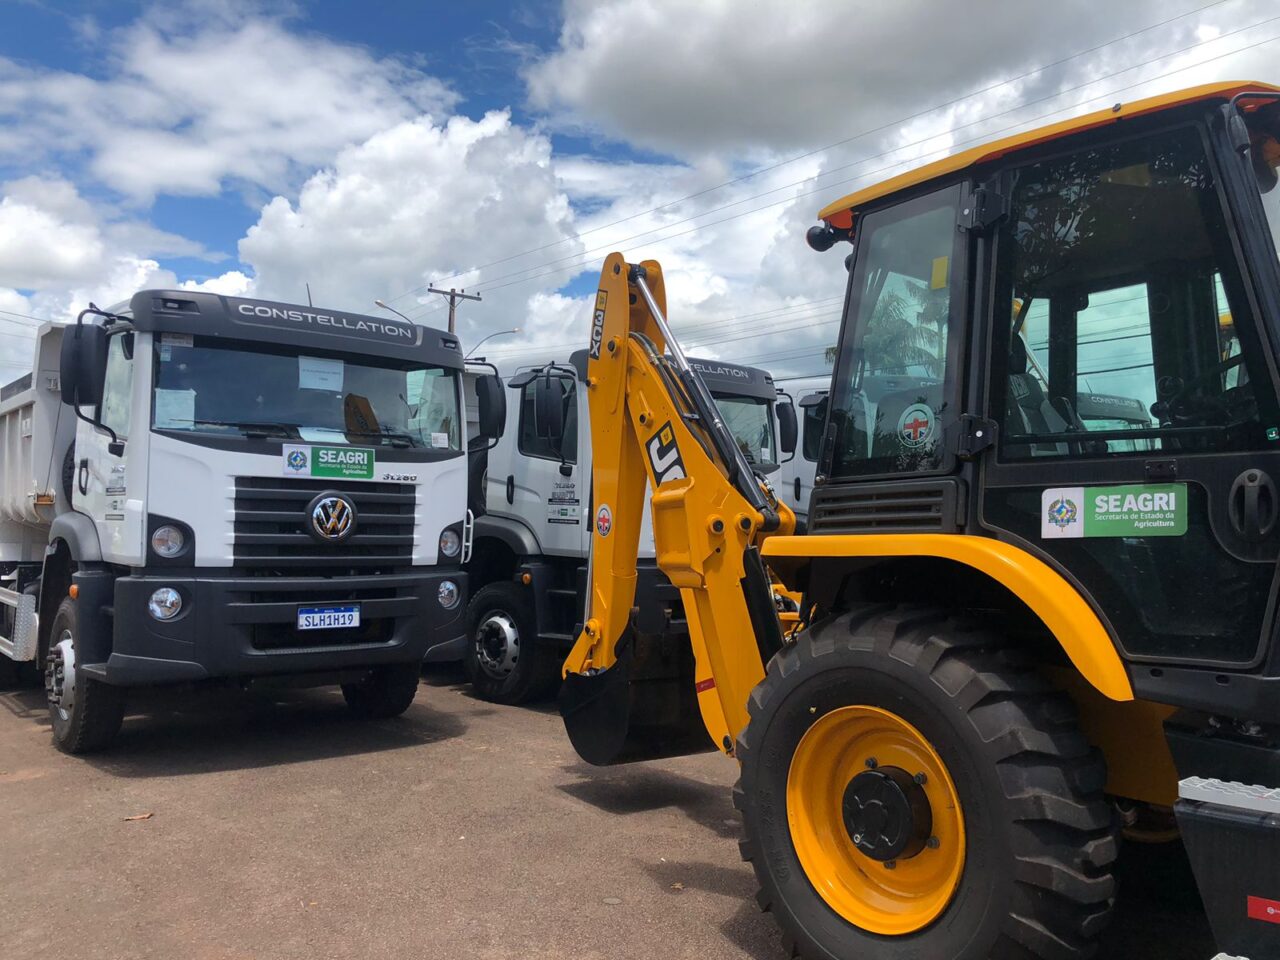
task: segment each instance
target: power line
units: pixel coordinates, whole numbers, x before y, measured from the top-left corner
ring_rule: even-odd
[[[746,314],[676,329],[675,331],[682,339],[686,336],[701,336],[705,328],[727,326],[731,329],[742,326],[744,321],[757,318],[777,319],[788,313],[814,310],[812,305],[843,301],[843,295],[814,301],[809,301],[755,314]],[[508,360],[520,355],[545,353],[552,350],[582,347],[583,343],[575,342],[504,347],[490,353],[496,354],[498,359]],[[706,345],[718,342],[717,340],[696,340],[697,344]],[[821,311],[817,311],[812,315],[820,315]]]
[[[1115,93],[1130,89],[1133,87],[1148,84],[1163,78],[1186,70],[1245,52],[1275,41],[1280,38],[1280,36],[1273,36],[1214,56],[1203,59],[1194,64],[1187,64],[1157,76],[1142,79],[1113,90],[1107,93],[1103,93],[1090,96],[1080,103],[1087,103]],[[803,356],[819,356],[823,351],[803,354],[764,354],[757,358],[753,357],[743,359],[771,359],[775,361],[790,360],[799,359]],[[1154,58],[1147,62],[1154,62],[1184,51],[1190,49],[1201,46],[1205,43],[1213,41],[1204,41]],[[1280,17],[1273,17],[1231,32],[1237,33],[1256,28],[1257,27],[1280,19]],[[1106,307],[1117,306],[1131,300],[1141,299],[1140,295],[1139,297],[1128,298],[1110,301],[1104,304],[1102,303],[1096,305],[1101,308]],[[1078,104],[1068,107],[1055,108],[1042,116],[1050,116],[1055,113],[1063,112],[1067,110],[1074,109]],[[718,342],[725,342],[725,340],[716,340],[700,341],[699,346],[711,346]],[[512,359],[522,352],[522,348],[514,348],[513,352],[503,359]],[[553,349],[550,347],[538,347],[530,349],[523,349],[524,353]],[[717,222],[724,222],[758,211],[753,210],[745,213],[736,215]],[[537,278],[538,277],[527,277],[522,280],[513,281],[502,286],[507,286]],[[683,233],[690,233],[707,226],[711,226],[715,224],[705,224]],[[678,234],[663,238],[659,242],[669,240],[685,234]],[[1217,40],[1233,34],[1224,34],[1212,39]],[[992,135],[988,133],[983,135],[980,139],[986,139]],[[1123,73],[1136,68],[1131,67],[1117,73]],[[1095,80],[1080,86],[1087,86],[1099,81]],[[799,197],[781,201],[783,202],[791,202]],[[1022,127],[1026,121],[1013,126]],[[1030,104],[1023,104],[1022,106],[1014,109],[1021,109]],[[560,270],[554,270],[549,273],[563,272]],[[822,189],[830,189],[832,185],[828,185]],[[1055,99],[1062,94],[1056,94],[1053,99]],[[564,346],[574,346],[577,344],[567,344]],[[769,206],[774,206],[778,204],[770,204]],[[757,208],[760,209],[766,209],[767,207]],[[970,126],[973,124],[967,124],[964,126]],[[1101,321],[1104,318],[1096,318]],[[1141,66],[1146,64],[1140,64],[1136,66]],[[947,149],[954,149],[954,146]],[[861,177],[853,179],[863,179]],[[1013,111],[1004,111],[1007,113]],[[541,274],[541,276],[550,274]]]
[[[593,261],[600,252],[615,249],[622,244],[788,189],[817,181],[833,173],[918,146],[947,135],[1045,102],[1159,61],[1280,20],[1279,15],[1156,56],[1149,59],[1044,97],[1033,100],[926,137],[827,171],[821,174],[707,210],[699,214],[614,241],[602,246],[495,277],[485,283],[485,288],[491,291],[570,271],[577,272]],[[908,162],[919,164],[935,154],[951,155],[958,146],[989,141],[998,134],[1025,128],[1029,124],[1107,97],[1274,42],[1278,35],[1153,76],[1144,78],[1103,93],[1093,94],[1071,105],[1054,108],[1036,117],[1014,123],[926,153],[922,158],[896,161],[860,175],[833,182],[814,189],[654,240],[654,244],[660,244],[749,215],[884,173]],[[526,276],[520,276],[546,267],[553,268]],[[580,260],[560,267],[553,266],[570,260]],[[413,315],[418,319],[432,311],[424,311]]]
[[[9,316],[0,316],[0,322],[9,323],[26,328],[33,328],[38,325],[47,322],[52,322],[45,319],[22,313],[0,309],[0,314],[5,314]],[[35,322],[34,324],[30,323],[23,323],[10,317],[24,318]]]
[[[571,235],[535,248],[495,260],[443,278],[435,282],[443,283],[516,259],[536,253],[680,204],[718,190],[744,182],[765,173],[834,149],[875,133],[901,126],[911,121],[1054,68],[1078,58],[1124,41],[1227,2],[1229,0],[1212,0],[1212,2],[1096,45],[1014,76],[876,127],[870,128],[838,141],[753,170],[748,173],[637,213]],[[430,284],[424,284],[394,296],[392,300],[398,300],[424,289]]]

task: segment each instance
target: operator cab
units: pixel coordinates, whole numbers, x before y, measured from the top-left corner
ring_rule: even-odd
[[[1280,339],[1280,274],[1275,239],[1280,231],[1280,92],[1262,85],[1236,83],[1183,91],[975,149],[836,202],[821,212],[826,225],[810,233],[817,248],[845,238],[854,246],[845,314],[809,519],[811,533],[962,532],[1009,539],[1077,578],[1107,619],[1130,663],[1165,662],[1165,669],[1134,669],[1135,685],[1164,696],[1175,672],[1186,700],[1220,696],[1198,666],[1206,661],[1246,669],[1264,655],[1277,574],[1275,528],[1280,515],[1280,419],[1274,359]],[[1127,495],[1160,494],[1163,510],[1123,510]],[[876,506],[881,497],[911,493],[890,513]]]

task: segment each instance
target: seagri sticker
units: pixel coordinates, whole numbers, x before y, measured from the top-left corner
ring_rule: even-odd
[[[1042,492],[1041,511],[1041,538],[1046,539],[1061,539],[1095,537],[1126,537],[1183,536],[1187,529],[1187,505],[1186,484],[1048,488]]]

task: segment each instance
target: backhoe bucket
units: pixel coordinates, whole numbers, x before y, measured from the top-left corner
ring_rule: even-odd
[[[693,654],[686,637],[657,637],[629,631],[618,647],[619,658],[612,668],[593,674],[567,674],[559,694],[559,708],[571,742],[582,760],[600,766],[708,752],[716,747],[707,735],[696,701]]]

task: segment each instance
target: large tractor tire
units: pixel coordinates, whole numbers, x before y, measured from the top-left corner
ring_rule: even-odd
[[[538,642],[535,617],[526,588],[513,582],[499,582],[487,586],[478,591],[469,604],[466,617],[468,640],[464,661],[465,672],[477,696],[488,702],[511,705],[533,702],[550,697],[558,687],[563,659],[556,650]]]
[[[1103,795],[1104,763],[1078,730],[1072,702],[1056,691],[996,633],[922,608],[881,606],[860,608],[817,625],[776,655],[750,701],[750,721],[736,743],[742,773],[733,798],[744,818],[743,858],[752,863],[761,889],[758,902],[779,921],[792,954],[811,960],[901,960],[933,957],[963,960],[1077,960],[1091,956],[1112,905],[1115,886],[1111,871],[1118,845],[1113,814]]]
[[[124,708],[124,691],[90,677],[77,668],[79,650],[77,604],[71,597],[65,597],[57,608],[50,631],[50,646],[45,662],[45,684],[54,742],[59,749],[71,754],[80,754],[102,749],[113,739],[122,724]]]

